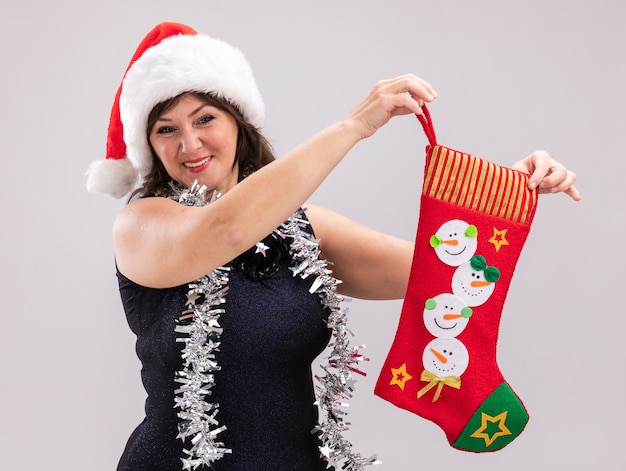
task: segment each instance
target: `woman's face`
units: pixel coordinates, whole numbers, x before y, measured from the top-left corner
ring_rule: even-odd
[[[210,190],[216,190],[223,194],[235,186],[238,179],[238,168],[234,163],[237,144],[238,129],[235,119],[228,113],[208,104],[194,95],[185,94],[175,105],[158,117],[149,134],[149,141],[168,174],[176,181],[190,187],[196,180]]]

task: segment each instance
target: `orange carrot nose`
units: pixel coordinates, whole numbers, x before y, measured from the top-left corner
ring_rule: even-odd
[[[473,287],[484,287],[490,285],[491,283],[487,281],[473,281],[469,284]]]
[[[454,239],[450,239],[448,240],[443,240],[442,243],[445,244],[449,245],[456,246],[459,244],[458,240]]]
[[[442,354],[436,350],[432,348],[430,348],[431,351],[441,363],[447,363],[448,359]]]
[[[443,319],[446,320],[451,320],[463,317],[461,314],[449,313],[443,315]]]

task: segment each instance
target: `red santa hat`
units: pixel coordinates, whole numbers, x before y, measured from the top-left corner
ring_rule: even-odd
[[[141,42],[132,58],[115,98],[110,118],[107,140],[106,159],[92,162],[87,173],[87,189],[91,192],[105,193],[117,198],[121,198],[135,188],[152,168],[153,155],[147,138],[147,120],[152,109],[159,103],[189,91],[209,93],[234,105],[248,122],[257,127],[261,127],[264,120],[264,104],[247,60],[240,50],[222,41],[197,32],[186,25],[166,22],[158,24]]]

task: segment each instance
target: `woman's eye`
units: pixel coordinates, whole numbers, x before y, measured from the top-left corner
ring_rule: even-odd
[[[200,124],[206,124],[210,122],[214,119],[214,116],[210,115],[207,115],[200,118],[199,121]]]
[[[174,131],[174,128],[170,126],[163,126],[158,128],[157,127],[156,133],[159,134],[165,134],[170,133]]]

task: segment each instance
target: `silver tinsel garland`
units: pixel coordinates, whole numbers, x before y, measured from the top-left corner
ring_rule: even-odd
[[[365,458],[352,451],[352,445],[343,435],[350,424],[344,420],[346,407],[354,392],[354,373],[366,375],[356,367],[360,362],[368,360],[359,353],[362,346],[350,347],[347,325],[347,310],[341,307],[342,297],[335,291],[340,281],[333,277],[327,261],[321,259],[319,242],[303,229],[310,223],[304,218],[303,210],[299,210],[273,232],[280,237],[291,239],[290,252],[296,264],[291,270],[302,279],[313,278],[310,293],[319,295],[321,302],[329,311],[328,326],[332,331],[328,364],[321,366],[325,374],[321,377],[317,376],[316,403],[320,409],[320,422],[311,433],[319,435],[321,442],[320,453],[330,465],[346,471],[363,471],[365,466],[379,463],[375,455]],[[222,329],[219,325],[219,316],[225,312],[222,307],[228,287],[228,268],[222,267],[189,285],[187,308],[180,319],[175,331],[186,335],[176,340],[185,343],[182,353],[184,368],[177,373],[177,381],[183,385],[176,391],[175,405],[180,409],[179,437],[184,441],[190,437],[192,446],[184,451],[188,457],[182,458],[184,470],[197,468],[202,465],[212,468],[212,463],[232,451],[216,440],[216,436],[227,427],[220,425],[216,418],[220,404],[207,402],[206,397],[215,383],[212,372],[220,369],[216,359]],[[173,199],[187,206],[202,206],[209,203],[204,194],[205,188],[194,184],[190,190],[173,187]]]
[[[178,414],[180,420],[178,438],[185,440],[191,436],[191,448],[183,450],[189,457],[182,458],[183,470],[194,469],[203,464],[208,465],[232,450],[224,448],[223,443],[216,441],[217,435],[226,428],[220,427],[216,417],[220,404],[208,402],[205,397],[211,394],[210,390],[215,383],[213,373],[220,369],[216,359],[216,353],[219,348],[222,329],[219,324],[219,316],[225,312],[220,306],[226,301],[224,297],[228,289],[228,269],[222,267],[190,284],[187,299],[188,310],[183,312],[175,331],[186,336],[176,340],[185,343],[182,353],[184,369],[176,373],[176,381],[182,385],[175,392],[175,407],[181,408]]]
[[[180,419],[178,436],[184,443],[189,437],[192,447],[182,449],[187,456],[181,457],[183,470],[195,469],[203,465],[212,468],[212,463],[232,451],[216,440],[217,435],[227,427],[220,426],[216,416],[219,410],[219,404],[206,401],[215,383],[213,372],[220,370],[216,357],[219,348],[222,329],[219,324],[219,316],[224,313],[223,305],[228,287],[228,267],[221,267],[190,284],[187,296],[187,308],[179,318],[175,331],[185,336],[176,339],[185,344],[181,352],[183,361],[183,370],[176,372],[176,381],[182,385],[175,392],[175,406],[181,410],[177,415]],[[204,194],[206,187],[195,184],[189,190],[172,186],[172,198],[186,206],[205,206],[209,201]]]

